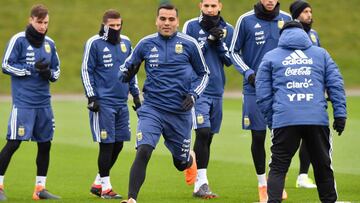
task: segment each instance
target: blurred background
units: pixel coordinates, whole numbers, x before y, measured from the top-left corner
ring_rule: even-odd
[[[131,39],[133,46],[143,37],[156,31],[155,22],[156,10],[160,0],[48,0],[38,1],[34,0],[1,0],[0,15],[0,56],[3,57],[7,43],[14,34],[24,30],[28,22],[29,10],[34,3],[44,3],[50,10],[50,21],[48,34],[56,43],[58,52],[61,62],[61,73],[60,80],[52,86],[52,93],[84,93],[80,77],[80,71],[84,45],[87,39],[98,33],[104,11],[110,8],[117,9],[121,14],[124,22],[122,33]],[[360,88],[360,56],[360,29],[358,22],[360,22],[360,0],[339,1],[331,0],[314,0],[308,2],[312,5],[314,22],[313,28],[318,31],[322,47],[326,48],[339,66],[345,79],[346,89]],[[222,0],[223,6],[221,15],[234,26],[240,15],[253,8],[257,0]],[[198,0],[172,0],[171,2],[178,7],[180,19],[180,31],[185,21],[199,15]],[[226,72],[227,76],[226,91],[240,91],[242,86],[242,76],[231,66]],[[7,96],[10,92],[10,77],[0,73],[0,94]],[[282,10],[288,12],[292,0],[280,0]],[[141,87],[144,77],[144,68],[139,71],[139,82]]]

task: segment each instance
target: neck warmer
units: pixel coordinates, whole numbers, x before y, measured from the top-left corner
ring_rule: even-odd
[[[306,23],[302,22],[301,23],[304,29],[307,33],[311,30],[313,21],[312,22],[312,19],[310,23]]]
[[[272,20],[279,15],[280,7],[280,3],[278,3],[272,11],[267,11],[261,3],[262,2],[258,2],[258,3],[254,5],[254,9],[256,17],[263,20],[270,21]]]
[[[117,30],[115,30],[106,25],[102,24],[100,29],[99,34],[102,38],[104,40],[114,45],[119,44],[121,40],[120,35],[121,29]]]
[[[202,12],[199,18],[200,27],[206,31],[210,31],[209,30],[214,27],[218,27],[221,19],[219,11],[218,15],[214,16],[207,15]]]
[[[44,41],[46,33],[44,34],[40,33],[30,24],[26,27],[25,36],[26,38],[33,47],[40,48]]]

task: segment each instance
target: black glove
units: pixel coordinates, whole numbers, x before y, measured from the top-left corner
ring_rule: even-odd
[[[49,80],[51,77],[51,71],[49,67],[49,63],[47,62],[44,63],[45,59],[44,57],[42,60],[36,62],[34,66],[35,66],[35,70],[39,73],[40,77],[41,77],[45,80]]]
[[[335,118],[333,124],[333,129],[337,132],[338,132],[339,137],[340,136],[344,130],[346,122],[346,118],[342,118],[343,117],[339,118]]]
[[[186,95],[182,103],[182,108],[184,111],[188,111],[189,110],[194,106],[195,102],[195,97],[191,94],[186,94]]]
[[[255,80],[256,76],[253,72],[253,74],[249,75],[248,79],[248,83],[253,87],[255,87]]]
[[[212,28],[208,31],[210,35],[209,35],[207,39],[210,44],[213,44],[221,40],[222,37],[223,39],[224,33],[223,29],[222,29],[219,27],[214,27]]]
[[[131,107],[135,110],[133,111],[137,111],[137,109],[141,107],[141,103],[140,98],[137,94],[137,96],[133,97],[133,101],[134,105]]]
[[[122,77],[122,81],[123,83],[127,83],[130,82],[130,81],[135,75],[138,71],[140,67],[141,63],[137,65],[131,65],[127,70],[123,72]]]
[[[91,111],[94,112],[98,112],[100,109],[100,105],[97,100],[96,97],[92,96],[94,97],[89,97],[88,100],[88,104],[87,108]]]

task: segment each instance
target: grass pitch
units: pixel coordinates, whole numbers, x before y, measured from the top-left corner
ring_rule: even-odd
[[[88,114],[85,101],[54,101],[53,105],[56,123],[56,131],[52,146],[50,166],[48,175],[47,188],[55,194],[62,196],[62,200],[57,202],[104,202],[110,200],[102,200],[89,194],[90,186],[97,172],[96,164],[98,148],[97,144],[93,142],[90,134]],[[251,137],[249,132],[241,130],[241,99],[225,99],[224,104],[224,117],[221,132],[213,140],[211,156],[208,172],[211,189],[220,195],[219,199],[208,200],[211,202],[232,203],[257,201],[257,181],[250,151]],[[360,202],[360,195],[358,191],[360,187],[360,158],[357,153],[360,140],[360,97],[348,97],[348,117],[347,124],[344,134],[340,137],[335,134],[333,145],[333,163],[339,196],[339,200],[343,201]],[[198,202],[207,202],[204,200],[191,198],[193,188],[185,184],[183,174],[179,172],[173,167],[171,156],[161,140],[153,154],[148,167],[147,176],[139,195],[138,202],[152,203],[159,202],[173,203]],[[35,180],[36,168],[35,164],[36,150],[36,144],[29,142],[24,142],[13,157],[5,177],[5,189],[9,202],[31,202],[31,197]],[[126,197],[127,191],[129,170],[135,155],[134,144],[135,140],[136,116],[131,110],[132,140],[126,144],[111,172],[111,179],[114,190]],[[296,154],[287,176],[286,187],[289,198],[284,202],[319,202],[316,190],[310,189],[295,189],[295,183],[299,166],[299,162]],[[12,104],[8,101],[0,101],[0,134],[5,137],[7,129],[7,122]],[[267,136],[266,147],[268,151],[267,160],[269,159],[270,136]],[[6,139],[0,139],[0,148],[4,145]],[[313,172],[310,168],[310,177]]]

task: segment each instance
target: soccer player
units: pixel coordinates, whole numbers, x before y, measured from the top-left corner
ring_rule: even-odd
[[[158,8],[157,13],[156,24],[158,32],[145,37],[139,41],[132,54],[121,68],[123,73],[120,79],[124,82],[128,82],[138,70],[141,63],[145,61],[146,80],[144,84],[144,102],[140,109],[137,111],[139,119],[137,129],[136,156],[130,171],[128,198],[125,202],[130,203],[135,203],[142,184],[145,180],[146,168],[152,153],[158,142],[162,133],[165,140],[165,144],[172,154],[174,166],[180,171],[185,171],[186,177],[186,182],[190,184],[195,182],[197,173],[195,154],[190,150],[191,142],[191,133],[192,121],[191,110],[195,102],[199,97],[207,86],[209,70],[206,65],[200,48],[196,40],[189,36],[177,31],[179,24],[178,11],[172,4],[161,4]],[[196,72],[196,79],[192,80],[193,72]]]
[[[243,104],[242,127],[246,130],[251,130],[252,140],[251,149],[253,160],[257,174],[258,182],[259,201],[266,201],[267,197],[266,190],[267,186],[265,164],[266,157],[265,150],[266,124],[265,120],[256,103],[255,86],[255,76],[261,60],[265,53],[277,47],[279,36],[279,31],[285,22],[291,20],[291,16],[280,10],[280,3],[276,0],[260,0],[254,7],[254,9],[240,16],[236,25],[230,49],[232,60],[236,69],[244,76],[243,89],[244,98],[243,99]],[[284,190],[284,200],[288,196]]]
[[[290,12],[294,20],[299,20],[314,46],[320,46],[320,43],[318,35],[316,31],[312,29],[313,18],[312,17],[312,9],[309,3],[305,1],[299,0],[295,0],[290,6]],[[306,150],[306,145],[302,143],[299,150],[300,167],[299,174],[296,183],[296,188],[316,188],[316,186],[313,182],[313,180],[308,177],[308,172],[310,164],[310,159],[307,151]]]
[[[222,3],[218,0],[201,0],[199,4],[201,12],[200,16],[187,21],[184,25],[183,32],[195,38],[200,44],[206,62],[211,72],[209,83],[202,96],[197,100],[195,105],[194,126],[196,134],[194,149],[197,160],[197,176],[192,196],[207,199],[215,198],[219,196],[212,192],[209,187],[209,182],[207,176],[207,170],[210,154],[210,147],[214,134],[219,133],[222,119],[222,98],[224,91],[225,80],[224,65],[229,66],[232,64],[228,49],[230,45],[233,33],[233,28],[219,15],[222,8]]]
[[[299,22],[293,21],[284,24],[278,47],[265,55],[259,67],[256,79],[256,94],[259,107],[264,114],[268,125],[273,129],[272,133],[271,160],[268,181],[268,202],[281,202],[282,191],[284,187],[285,176],[292,159],[299,146],[301,140],[304,140],[314,171],[317,188],[321,202],[335,202],[337,198],[336,186],[332,166],[331,168],[332,137],[330,133],[327,109],[327,102],[324,95],[326,90],[332,104],[334,120],[333,126],[340,136],[344,129],[347,115],[346,110],[346,99],[342,77],[337,66],[325,49],[312,45],[310,39]]]
[[[123,141],[130,141],[130,128],[129,113],[127,103],[129,91],[130,91],[134,99],[135,106],[133,107],[135,110],[141,106],[136,76],[131,80],[129,84],[120,82],[117,76],[119,71],[119,67],[131,53],[131,44],[129,38],[121,34],[122,24],[122,20],[119,12],[115,10],[111,9],[104,13],[100,30],[98,34],[92,37],[86,42],[81,72],[82,80],[86,95],[88,99],[88,105],[90,120],[90,124],[94,142],[99,142],[98,171],[95,180],[91,187],[90,192],[95,195],[105,199],[118,199],[123,198],[112,190],[112,186],[110,180],[110,170],[115,163],[123,147]]]
[[[44,199],[59,199],[59,197],[48,192],[45,187],[50,157],[51,140],[53,139],[54,129],[54,118],[50,98],[50,82],[54,82],[58,80],[60,73],[60,62],[56,50],[54,41],[46,35],[48,29],[49,17],[48,10],[44,5],[38,4],[32,7],[30,12],[29,23],[25,31],[15,34],[10,40],[6,49],[2,65],[2,71],[11,76],[11,88],[13,105],[8,125],[7,142],[0,153],[0,200],[5,200],[4,187],[4,175],[13,155],[19,147],[22,141],[26,141],[31,140],[37,142],[38,149],[36,161],[37,171],[35,186],[32,198],[35,200]]]

